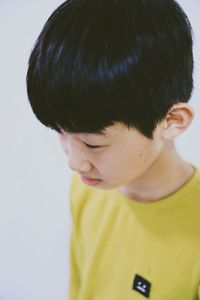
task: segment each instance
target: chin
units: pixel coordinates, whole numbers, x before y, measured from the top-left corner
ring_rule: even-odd
[[[114,188],[116,187],[114,187],[110,184],[109,183],[101,182],[101,183],[95,186],[92,187],[94,188],[104,190],[109,190]]]
[[[105,183],[104,185],[104,183],[101,185],[95,187],[98,188],[105,190],[110,190],[119,188],[120,185],[119,184]]]

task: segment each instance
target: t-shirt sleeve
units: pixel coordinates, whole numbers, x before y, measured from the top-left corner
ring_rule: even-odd
[[[80,277],[79,256],[78,254],[80,253],[79,247],[79,243],[77,233],[77,218],[75,209],[74,204],[75,201],[73,201],[75,196],[74,194],[74,190],[76,190],[76,175],[73,175],[71,180],[70,193],[70,200],[71,218],[72,222],[70,240],[70,248],[69,255],[70,253],[69,260],[70,264],[69,283],[69,300],[77,300],[79,295],[80,285],[81,282]]]

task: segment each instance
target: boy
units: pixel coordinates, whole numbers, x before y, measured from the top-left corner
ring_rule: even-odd
[[[71,270],[69,300],[141,300],[147,298],[154,300],[193,300],[200,299],[199,283],[200,279],[200,171],[190,163],[182,159],[175,149],[174,140],[188,128],[194,117],[194,113],[188,102],[191,96],[193,85],[192,29],[187,17],[179,5],[173,0],[67,0],[49,18],[40,35],[30,56],[27,78],[28,95],[33,111],[42,123],[58,132],[61,144],[68,157],[71,169],[75,171],[71,187],[71,203],[73,222],[71,241]]]

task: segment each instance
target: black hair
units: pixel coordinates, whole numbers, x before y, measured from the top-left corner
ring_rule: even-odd
[[[129,128],[134,128],[149,138],[153,138],[153,132],[159,122],[163,120],[172,106],[179,102],[188,102],[191,96],[193,85],[193,76],[192,29],[187,16],[177,2],[173,0],[68,0],[59,6],[48,19],[37,40],[30,56],[27,77],[27,90],[30,103],[35,114],[42,123],[60,133],[62,129],[74,133],[102,133],[106,127],[121,122]]]

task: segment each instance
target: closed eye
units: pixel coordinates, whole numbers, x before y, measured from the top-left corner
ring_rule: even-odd
[[[87,145],[85,146],[91,149],[94,149],[102,147],[100,146],[90,145],[86,143],[83,144]]]

